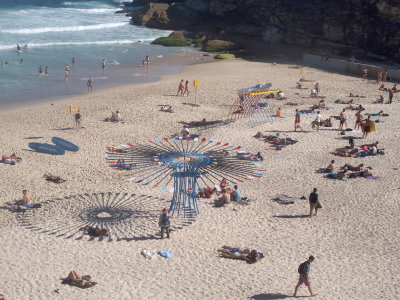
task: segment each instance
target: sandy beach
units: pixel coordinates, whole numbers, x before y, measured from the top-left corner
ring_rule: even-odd
[[[299,103],[298,109],[306,109],[318,101],[307,97],[314,82],[305,82],[306,90],[295,89],[301,73],[290,61],[278,60],[276,64],[235,59],[188,66],[179,74],[164,76],[158,82],[108,89],[75,98],[7,109],[0,112],[0,153],[9,155],[15,152],[24,160],[16,165],[0,164],[0,204],[21,199],[23,189],[29,190],[35,203],[62,198],[44,205],[34,214],[23,215],[0,209],[0,236],[1,254],[0,293],[11,299],[283,299],[291,297],[298,279],[297,266],[311,255],[317,257],[311,269],[311,280],[318,299],[398,299],[400,295],[400,276],[398,271],[400,244],[398,204],[400,159],[398,153],[400,125],[396,120],[400,115],[399,96],[395,93],[393,105],[372,104],[382,93],[387,101],[387,93],[378,91],[379,84],[357,78],[305,67],[305,79],[318,81],[329,110],[321,111],[323,119],[339,114],[344,105],[334,103],[336,99],[349,99],[349,93],[363,95],[367,98],[353,98],[356,104],[361,104],[369,114],[383,110],[390,115],[376,124],[377,130],[363,140],[355,139],[357,145],[379,141],[386,155],[348,158],[334,156],[329,152],[349,144],[338,131],[339,121],[334,121],[333,128],[322,128],[318,133],[310,127],[315,115],[302,115],[302,125],[306,132],[293,132],[295,107],[283,105],[287,102]],[[170,239],[151,238],[157,233],[158,215],[171,197],[171,193],[135,184],[105,163],[105,147],[167,137],[183,128],[179,121],[222,120],[227,118],[230,105],[237,99],[237,89],[271,81],[273,88],[284,90],[287,100],[270,100],[274,105],[283,109],[285,118],[252,128],[246,119],[208,129],[191,131],[209,139],[240,145],[250,152],[263,154],[266,174],[261,178],[239,184],[242,195],[254,200],[250,206],[230,204],[221,208],[212,207],[212,199],[199,199],[201,215],[189,225],[178,220]],[[70,238],[45,231],[48,226],[54,229],[66,219],[71,218],[70,211],[79,212],[79,206],[65,196],[88,194],[78,201],[82,207],[87,199],[106,194],[128,193],[138,195],[137,208],[149,212],[152,218],[134,220],[123,228],[136,237],[129,241],[104,241]],[[323,174],[315,173],[315,169],[327,166],[333,158],[339,167],[346,163],[370,165],[378,179],[357,178],[343,181],[324,178]],[[55,156],[30,151],[27,145],[31,142],[49,143],[54,135],[79,144],[79,152]],[[263,253],[266,257],[255,264],[218,257],[217,249],[224,245],[252,247]],[[307,198],[314,187],[318,188],[322,208],[316,217],[308,218],[309,206],[307,199],[290,205],[281,205],[271,200],[277,193]],[[263,150],[270,145],[253,137],[259,131],[268,134],[279,132],[281,136],[294,139],[299,142],[280,151]],[[85,289],[60,284],[71,269],[82,275],[89,274],[98,285]],[[193,86],[188,97],[175,97],[180,79],[192,81],[197,78],[201,81],[196,93],[198,107],[182,104],[195,102]],[[166,259],[157,256],[147,260],[141,255],[142,249],[172,250],[174,258]],[[75,130],[73,116],[69,114],[69,104],[79,104],[85,128]],[[60,184],[48,182],[42,177],[46,171],[68,180]],[[121,112],[124,123],[102,122],[116,110]],[[171,105],[175,113],[160,112],[161,104]],[[349,127],[354,127],[355,111],[348,111]],[[300,299],[310,296],[303,285],[298,294]]]

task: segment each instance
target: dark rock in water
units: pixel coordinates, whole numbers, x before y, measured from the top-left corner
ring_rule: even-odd
[[[186,39],[185,36],[184,32],[180,31],[176,31],[172,32],[169,36],[171,38],[182,39],[182,40]]]
[[[257,40],[261,42],[295,44],[309,47],[327,49],[333,54],[342,53],[368,53],[400,60],[400,0],[262,0],[155,0],[159,3],[153,3],[148,0],[135,0],[134,3],[140,3],[144,6],[141,10],[129,13],[132,17],[136,24],[163,29],[187,29],[197,32],[202,32],[210,39],[227,39],[235,42],[250,39]]]

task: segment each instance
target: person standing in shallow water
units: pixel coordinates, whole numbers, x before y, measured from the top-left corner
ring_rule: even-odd
[[[297,292],[299,288],[302,284],[305,284],[308,288],[309,292],[312,297],[317,296],[317,294],[313,293],[309,276],[309,274],[311,270],[311,263],[315,262],[315,257],[311,255],[307,261],[299,265],[298,270],[299,275],[299,279],[294,292],[293,297],[297,297]]]
[[[91,93],[92,91],[93,84],[94,82],[92,78],[90,76],[87,82],[87,85],[88,93]]]
[[[76,61],[75,57],[72,57],[71,62],[72,62],[72,66],[75,67],[76,63]]]

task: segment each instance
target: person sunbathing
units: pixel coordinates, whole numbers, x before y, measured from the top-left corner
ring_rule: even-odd
[[[161,108],[161,111],[170,113],[174,113],[173,112],[172,106],[168,106],[166,109],[163,105]]]
[[[239,109],[233,112],[235,114],[240,114],[244,113],[244,107],[241,105],[239,105]]]
[[[121,115],[119,111],[114,112],[116,113],[112,113],[112,115],[110,119],[113,122],[117,122],[122,121]]]
[[[256,132],[258,133],[253,137],[258,138],[264,138],[265,137],[262,132],[258,131],[260,132]]]
[[[244,248],[234,248],[227,246],[225,246],[218,250],[219,253],[220,251],[220,256],[225,258],[229,258],[236,259],[244,260],[248,263],[254,263],[263,258],[263,254],[254,249]]]
[[[318,105],[318,109],[324,109],[326,106],[326,102],[324,100],[320,100],[319,104]]]
[[[342,179],[346,178],[347,174],[345,173],[347,173],[347,169],[343,169],[345,170],[342,170],[337,173],[328,174],[324,177],[331,178],[340,180],[344,180]]]
[[[56,176],[51,174],[47,172],[46,172],[43,177],[48,181],[50,181],[56,183],[62,183],[66,181],[67,180],[62,179],[60,176]]]
[[[336,102],[334,103],[339,104],[353,104],[354,100],[353,99],[347,100],[338,99],[334,101]]]
[[[296,88],[299,89],[304,89],[304,87],[302,83],[301,82],[297,82],[296,84]]]
[[[94,227],[87,225],[79,229],[80,231],[84,231],[84,233],[90,235],[88,236],[96,237],[109,236],[110,234],[110,233],[107,229],[103,228]]]
[[[365,169],[362,174],[363,177],[368,177],[373,176],[372,169],[373,168],[369,167]]]
[[[364,108],[363,108],[361,104],[357,106],[355,105],[350,105],[345,108],[345,109],[354,110],[362,111],[366,109]]]
[[[357,94],[355,95],[351,93],[350,92],[348,97],[353,97],[366,98],[366,96],[362,96]]]
[[[331,119],[332,118],[329,118],[325,120],[322,120],[320,126],[327,127],[332,127],[333,125]]]
[[[91,282],[90,279],[91,279],[90,276],[79,276],[75,271],[71,271],[66,279],[64,279],[62,283],[64,284],[68,284],[77,286],[83,288],[85,288],[93,286],[96,283]]]
[[[357,166],[353,166],[349,164],[346,164],[339,169],[343,170],[346,169],[351,171],[354,172],[359,172],[364,170],[364,164],[360,164]]]
[[[321,168],[316,170],[318,172],[331,172],[336,170],[335,160],[331,160],[330,164],[325,168]]]
[[[375,104],[383,104],[384,102],[384,98],[381,94],[380,97],[376,100],[371,103]]]

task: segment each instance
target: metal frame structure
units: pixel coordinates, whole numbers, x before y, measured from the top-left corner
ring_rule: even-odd
[[[260,163],[253,161],[251,154],[236,153],[242,147],[205,139],[165,138],[161,140],[151,140],[123,146],[107,148],[106,160],[112,168],[124,172],[130,181],[154,188],[159,188],[163,191],[167,191],[169,186],[173,196],[170,204],[169,211],[172,215],[177,214],[178,216],[189,217],[197,216],[200,212],[197,200],[196,193],[204,188],[210,188],[220,184],[224,178],[235,184],[263,176],[264,171]]]

